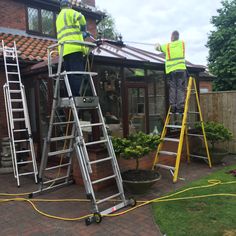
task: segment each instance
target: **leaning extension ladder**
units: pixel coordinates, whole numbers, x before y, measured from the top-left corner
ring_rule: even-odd
[[[3,86],[5,102],[6,114],[7,119],[8,131],[10,142],[12,161],[13,165],[14,175],[17,180],[18,188],[20,185],[20,176],[30,175],[34,175],[35,181],[37,184],[37,177],[38,173],[33,142],[31,129],[28,111],[24,87],[21,81],[21,78],[16,44],[14,41],[14,47],[6,47],[2,39],[2,47],[4,62],[6,78],[6,82],[4,86]],[[27,165],[31,167],[31,171],[23,169],[23,165]]]
[[[93,222],[100,223],[103,215],[109,214],[129,205],[134,206],[136,201],[132,199],[126,200],[124,193],[120,171],[110,137],[108,135],[95,87],[93,81],[92,77],[98,73],[80,71],[68,72],[61,72],[64,44],[75,44],[93,48],[95,44],[86,42],[74,41],[68,41],[60,44],[61,49],[58,64],[57,73],[53,75],[52,57],[58,44],[50,46],[48,50],[49,76],[54,79],[54,95],[52,108],[49,127],[47,138],[45,139],[39,173],[40,189],[32,194],[30,197],[36,194],[66,185],[71,182],[72,154],[73,150],[76,149],[76,154],[84,184],[87,198],[91,200],[93,216],[86,219],[85,222],[88,225]],[[107,181],[112,179],[116,181],[117,189],[117,193],[100,200],[95,197],[94,185]],[[110,163],[112,174],[100,179],[95,179],[91,176],[94,164]],[[83,76],[80,91],[80,97],[73,97],[68,78],[68,74],[78,74]],[[87,147],[95,147],[95,145],[103,145],[107,152],[106,156],[95,160],[90,160]],[[99,121],[94,123],[80,121],[78,114],[86,110],[95,111]],[[91,129],[93,128],[100,128],[102,135],[99,140],[87,141],[84,135],[84,129]],[[59,122],[55,120],[56,116],[56,112],[60,112],[61,109],[68,113],[68,120],[63,122]],[[60,97],[60,85],[61,81],[65,84],[68,97]],[[55,136],[53,131],[58,127],[65,127],[64,136]],[[66,140],[69,142],[63,144],[60,150],[55,149],[55,142],[64,141]],[[49,164],[58,154],[61,158],[59,164],[55,165]],[[111,205],[111,200],[119,197],[120,203],[107,208],[109,202]],[[90,96],[85,95],[90,87]],[[107,209],[100,210],[100,204]],[[63,167],[65,170],[63,174]]]
[[[161,142],[158,146],[153,165],[153,169],[156,168],[163,168],[169,170],[173,176],[173,183],[177,182],[182,152],[183,147],[184,143],[184,137],[186,141],[186,145],[187,159],[190,163],[190,157],[195,158],[204,159],[208,164],[211,168],[211,161],[209,153],[205,130],[203,120],[197,88],[195,79],[190,76],[188,83],[185,103],[184,112],[183,114],[175,114],[171,112],[171,108],[169,108],[164,125],[161,136]],[[189,143],[188,136],[197,137],[203,139],[207,157],[203,156],[195,155],[190,153]],[[197,123],[189,118],[193,115],[198,117],[199,115],[202,133],[200,134],[193,133],[194,129],[190,129],[190,125]],[[180,134],[179,138],[166,137],[168,129],[180,130]],[[162,150],[165,143],[169,144],[178,143],[177,152],[166,150]],[[174,162],[176,162],[174,166],[163,164],[160,163],[161,159],[166,159],[166,157],[171,157],[175,158]],[[190,107],[190,103],[191,95],[195,99],[196,103],[197,111],[191,111]],[[179,116],[181,125],[171,124],[173,120],[174,116]]]

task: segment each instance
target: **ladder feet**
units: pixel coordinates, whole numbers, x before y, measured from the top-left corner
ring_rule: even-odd
[[[101,223],[102,219],[102,217],[100,213],[99,212],[95,212],[97,213],[94,213],[94,215],[85,219],[85,223],[87,226],[93,223],[94,222],[98,224]]]
[[[33,197],[33,193],[30,193],[28,196],[29,199],[32,199]]]
[[[129,200],[129,204],[131,207],[135,207],[137,203],[136,201],[137,200],[132,197],[130,197]]]

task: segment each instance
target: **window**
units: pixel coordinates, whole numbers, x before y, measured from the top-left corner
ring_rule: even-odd
[[[52,37],[56,37],[56,16],[57,16],[55,12],[49,10],[31,7],[28,7],[27,9],[28,21],[28,29],[29,33],[34,34],[42,35]]]

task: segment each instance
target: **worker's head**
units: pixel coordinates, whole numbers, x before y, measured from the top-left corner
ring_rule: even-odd
[[[179,40],[179,32],[177,31],[173,31],[171,35],[171,41],[175,41]]]
[[[72,4],[70,0],[61,0],[60,3],[61,10],[63,8],[71,8],[72,6]]]

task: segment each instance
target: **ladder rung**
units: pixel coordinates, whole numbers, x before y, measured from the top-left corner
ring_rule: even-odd
[[[160,154],[171,156],[175,156],[178,154],[174,152],[164,151],[159,151],[159,155]]]
[[[25,110],[23,108],[19,109],[20,108],[16,109],[12,109],[13,112],[21,112]]]
[[[179,142],[179,139],[169,138],[165,138],[162,140],[166,141],[173,142]]]
[[[65,163],[67,164],[63,164],[51,167],[45,168],[45,171],[51,170],[64,167],[66,166],[70,166],[72,164],[70,163]]]
[[[54,182],[65,179],[69,178],[67,177],[69,176],[64,176],[62,177],[61,177],[50,180],[43,182],[43,184],[46,184]]]
[[[111,175],[113,176],[109,176],[98,180],[92,181],[92,184],[96,184],[102,182],[116,177],[116,175]]]
[[[95,203],[100,204],[104,202],[117,197],[121,195],[121,193],[117,193],[119,194],[115,194],[111,196],[100,200]]]
[[[34,162],[32,161],[20,161],[22,162],[17,162],[18,165],[24,164],[28,164]]]
[[[14,140],[14,143],[27,142],[30,140],[28,139],[24,139],[20,140]]]
[[[203,137],[203,135],[199,134],[194,134],[188,133],[188,136],[199,137]]]
[[[173,170],[174,172],[175,168],[175,167],[161,164],[156,164],[156,166],[164,169]]]
[[[100,126],[104,124],[102,123],[95,123],[91,124],[81,125],[80,124],[81,128],[87,127]]]
[[[63,125],[72,124],[76,122],[74,121],[70,121],[66,122],[56,122],[52,124],[54,125]]]
[[[26,129],[20,129],[16,130],[13,130],[13,132],[26,132],[28,130]]]
[[[11,99],[11,102],[22,102],[24,100],[20,99]]]
[[[10,63],[6,63],[7,66],[17,66],[17,64]]]
[[[181,129],[183,127],[179,125],[166,125],[167,128],[176,128]]]
[[[35,174],[35,172],[27,172],[25,173],[21,173],[17,175],[22,176],[28,175]]]
[[[51,142],[55,141],[59,141],[69,139],[73,139],[74,137],[72,134],[71,136],[67,136],[55,137],[50,139]]]
[[[21,153],[27,153],[31,151],[32,150],[22,150],[20,151],[16,151],[16,154]]]
[[[21,93],[21,90],[9,90],[10,93]]]
[[[12,120],[15,122],[24,121],[25,121],[25,118],[16,118]]]
[[[90,164],[94,164],[107,161],[112,159],[112,157],[107,157],[109,158],[105,158],[94,161],[91,161]]]
[[[194,155],[195,154],[191,154],[188,156],[193,157],[203,159],[208,160],[208,158],[204,156]]]
[[[9,81],[8,79],[8,83],[15,84],[20,84],[22,82],[16,81]]]
[[[107,139],[102,140],[98,141],[97,141],[85,143],[86,146],[98,144],[105,143],[107,142]]]
[[[20,73],[16,72],[9,72],[9,71],[6,73],[14,75],[12,74],[17,75]]]
[[[73,149],[64,149],[66,150],[62,150],[53,152],[49,152],[48,155],[49,156],[55,156],[56,155],[69,153],[73,151]]]

